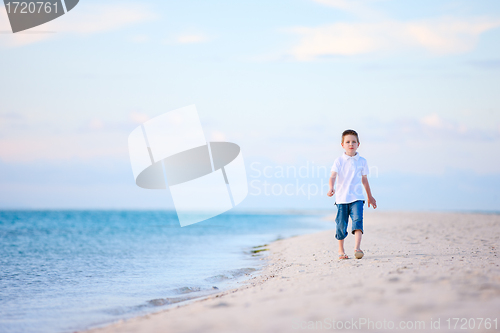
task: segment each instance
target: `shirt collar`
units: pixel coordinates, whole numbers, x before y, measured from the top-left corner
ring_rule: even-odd
[[[360,156],[358,152],[356,152],[355,156],[352,156],[352,157],[348,155],[344,152],[343,154],[343,158],[346,160],[353,158],[356,160],[358,160]]]

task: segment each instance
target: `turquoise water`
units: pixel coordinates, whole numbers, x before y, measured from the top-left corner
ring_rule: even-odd
[[[175,212],[161,211],[2,211],[0,215],[0,332],[69,332],[107,323],[132,316],[156,311],[181,301],[203,296],[234,286],[236,281],[258,271],[262,262],[257,254],[252,254],[252,247],[268,243],[278,238],[330,229],[332,225],[321,220],[319,216],[276,215],[227,213],[203,222],[180,228]]]

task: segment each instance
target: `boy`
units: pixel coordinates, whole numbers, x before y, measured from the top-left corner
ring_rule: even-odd
[[[347,235],[348,218],[351,216],[352,224],[352,232],[355,237],[355,257],[360,260],[364,254],[360,247],[361,240],[363,232],[363,205],[365,200],[362,187],[363,184],[368,197],[368,207],[373,206],[374,210],[377,206],[371,192],[367,177],[368,171],[367,161],[356,152],[360,144],[357,132],[353,130],[345,130],[342,134],[342,139],[341,144],[345,151],[343,155],[335,160],[331,170],[331,174],[329,182],[330,191],[326,194],[330,197],[336,194],[336,204],[338,208],[336,220],[336,233],[335,237],[339,240],[339,259],[349,259],[344,250],[344,240]],[[338,176],[336,191],[334,189],[335,182]]]

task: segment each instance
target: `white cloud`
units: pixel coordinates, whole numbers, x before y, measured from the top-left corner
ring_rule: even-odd
[[[117,136],[115,132],[96,131],[85,133],[79,133],[59,135],[44,135],[36,136],[32,135],[12,138],[0,138],[0,160],[6,162],[12,163],[20,162],[24,163],[39,160],[51,160],[55,161],[68,160],[75,158],[86,159],[109,157],[126,158],[127,152],[126,139],[126,135]]]
[[[152,13],[145,5],[138,3],[123,3],[119,4],[81,4],[70,12],[52,21],[26,31],[14,34],[4,34],[0,36],[0,45],[8,47],[16,47],[51,39],[67,33],[87,35],[119,29],[132,24],[151,20],[156,18],[156,14]],[[11,30],[9,21],[5,11],[0,10],[0,30],[7,31]]]
[[[150,119],[146,114],[135,111],[127,114],[128,118],[121,116],[117,119],[112,119],[98,115],[76,121],[71,117],[51,117],[41,113],[29,113],[25,114],[13,113],[0,113],[0,161],[16,163],[32,162],[38,160],[46,160],[61,161],[75,158],[86,159],[105,157],[114,157],[123,158],[128,156],[127,137],[134,128]]]
[[[480,34],[500,26],[500,19],[479,18],[469,19],[448,18],[404,22],[392,20],[387,20],[376,22],[345,23],[341,22],[319,27],[298,27],[289,29],[301,37],[300,42],[289,51],[295,59],[301,61],[309,61],[326,56],[345,56],[378,52],[386,52],[384,53],[424,50],[432,54],[439,55],[461,53],[473,50],[479,39]]]
[[[494,132],[490,130],[481,130],[480,133],[476,133],[472,136],[468,133],[469,129],[464,123],[460,123],[452,120],[442,118],[437,114],[435,113],[421,118],[419,123],[423,126],[422,130],[429,129],[436,130],[444,133],[448,136],[456,138],[464,139],[485,140],[490,140],[496,136]]]
[[[143,5],[138,3],[124,3],[119,5],[104,4],[94,5],[86,11],[76,17],[71,19],[61,27],[61,30],[70,32],[74,32],[82,34],[87,34],[118,29],[131,24],[155,19],[158,16]]]
[[[496,28],[500,26],[500,19],[477,18],[468,20],[462,20],[450,18],[440,19],[440,20],[416,22],[406,24],[406,34],[416,43],[434,53],[444,54],[451,53],[460,53],[472,50],[477,44],[479,35],[489,30]]]

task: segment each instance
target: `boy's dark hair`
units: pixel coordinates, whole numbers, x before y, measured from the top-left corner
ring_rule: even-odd
[[[344,139],[345,136],[348,135],[352,135],[356,136],[358,142],[359,144],[359,139],[358,134],[357,132],[351,129],[347,129],[349,130],[345,130],[342,134],[342,138],[341,143],[343,143]]]

